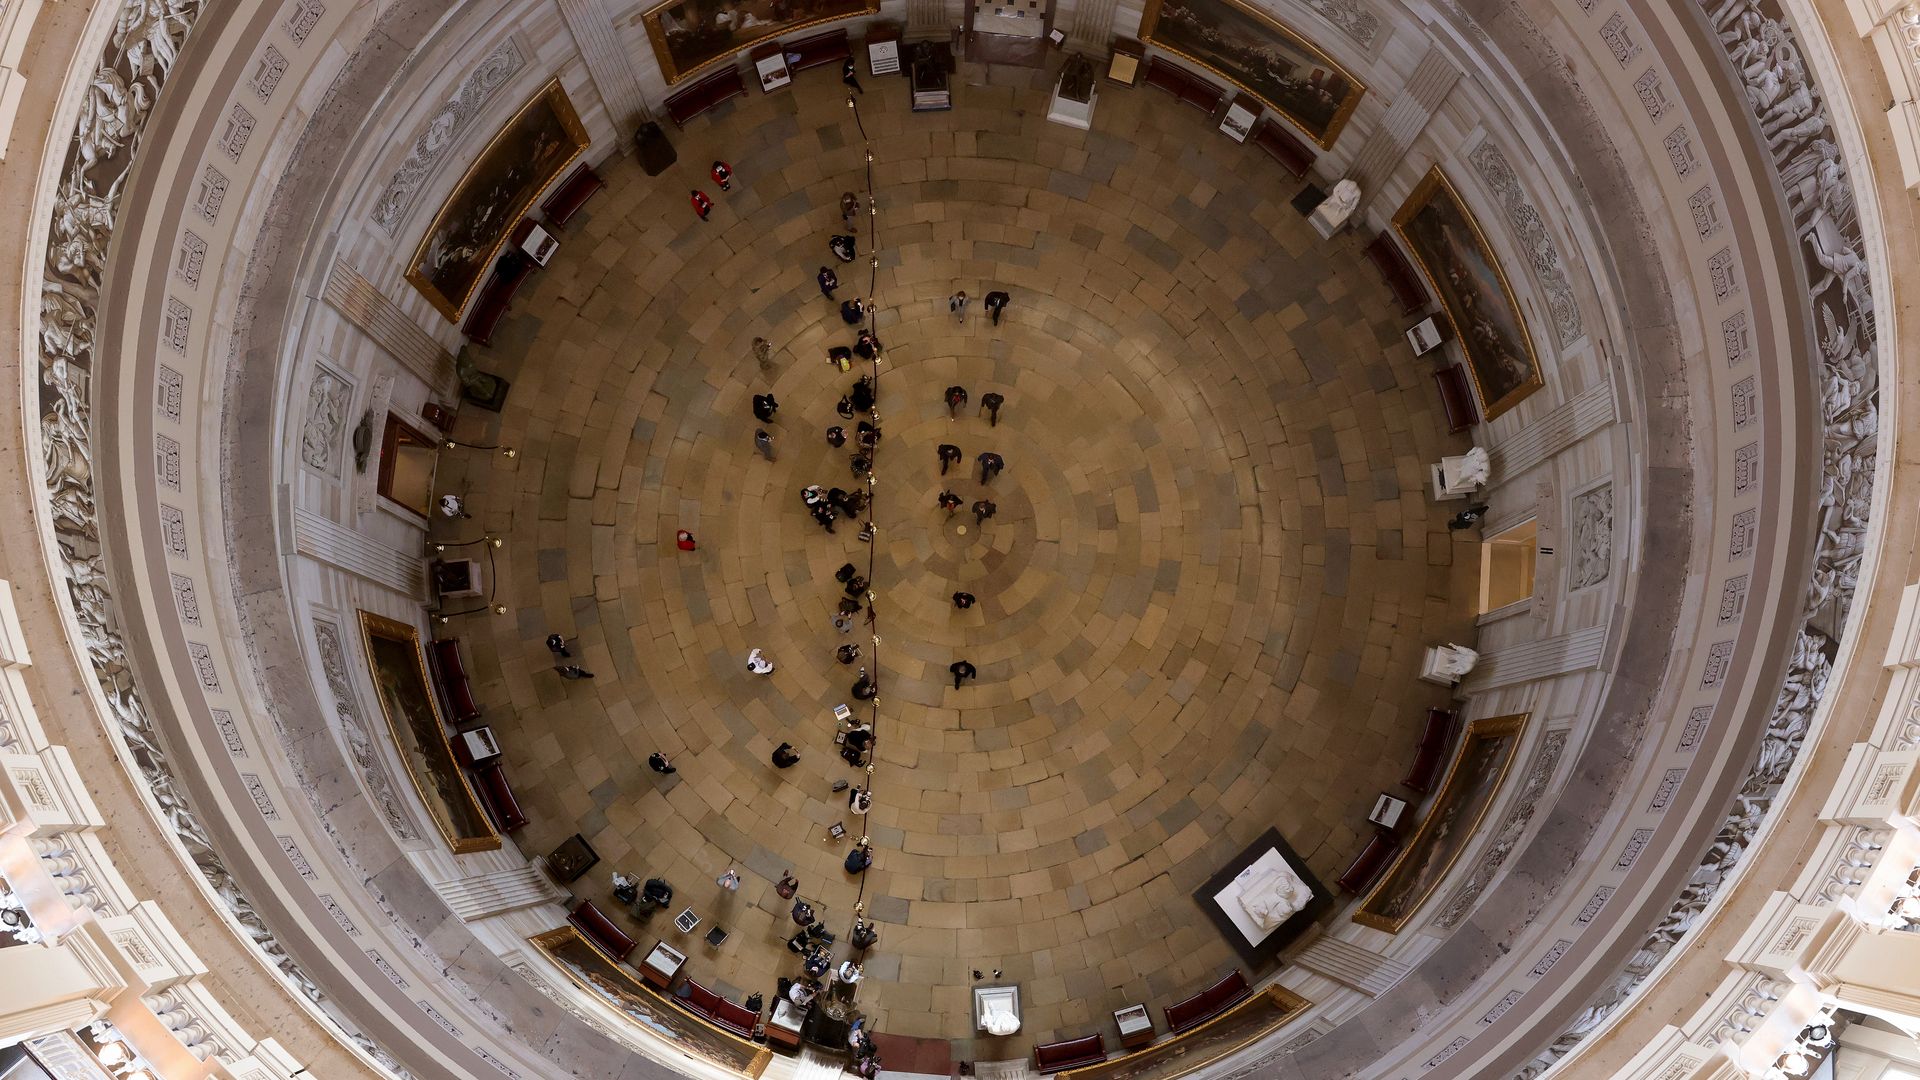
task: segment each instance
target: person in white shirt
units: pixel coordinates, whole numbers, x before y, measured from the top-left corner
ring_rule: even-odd
[[[774,664],[763,656],[762,650],[754,647],[747,658],[747,667],[752,673],[763,676],[771,674],[774,669]]]

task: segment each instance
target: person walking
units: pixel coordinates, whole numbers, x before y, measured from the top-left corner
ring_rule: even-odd
[[[855,61],[849,56],[842,64],[842,78],[843,84],[854,91],[863,95],[864,91],[856,76],[856,68]]]
[[[836,273],[827,266],[820,266],[816,278],[817,283],[823,294],[829,300],[835,299],[834,292],[839,286]]]
[[[756,361],[763,371],[771,367],[773,347],[769,341],[763,337],[755,337],[750,345]]]
[[[964,323],[965,311],[969,301],[968,294],[963,290],[959,290],[949,296],[949,307],[950,313],[955,314],[957,322]]]
[[[981,473],[980,481],[983,485],[988,483],[1004,469],[1005,465],[1004,459],[995,452],[984,452],[977,457]]]
[[[937,451],[941,465],[940,472],[942,476],[946,475],[949,466],[961,460],[964,456],[960,448],[952,444],[939,444]]]
[[[976,516],[976,525],[983,525],[984,521],[994,516],[998,507],[991,501],[984,498],[975,502],[971,507]]]
[[[816,920],[815,912],[810,905],[803,900],[796,900],[791,909],[790,916],[797,926],[804,927],[812,925]]]
[[[692,533],[684,528],[676,532],[676,544],[679,550],[686,551],[694,551],[697,547],[697,543]]]
[[[714,205],[712,200],[704,192],[693,188],[690,192],[690,202],[694,211],[702,221],[707,221]]]
[[[572,655],[567,645],[567,639],[557,632],[547,636],[546,645],[554,656],[559,659],[569,659]]]
[[[815,521],[823,527],[826,532],[831,533],[835,532],[833,525],[836,515],[829,505],[823,502],[814,505],[810,511]]]
[[[662,775],[670,775],[676,773],[677,769],[671,763],[668,756],[656,751],[649,755],[648,762],[649,768]]]
[[[766,659],[761,649],[756,647],[750,650],[746,663],[748,670],[753,674],[763,676],[770,675],[775,669],[774,665],[770,660]]]
[[[574,680],[595,678],[594,674],[577,665],[556,665],[555,670],[563,679]]]
[[[963,680],[976,677],[978,671],[968,660],[960,659],[951,664],[949,669],[954,678],[954,686],[956,690],[960,688]]]
[[[964,406],[968,399],[968,394],[964,387],[959,385],[950,385],[944,393],[944,401],[948,408],[950,422],[957,420],[957,409]]]
[[[759,453],[770,463],[776,461],[773,438],[765,429],[756,429],[754,436],[754,443]]]
[[[716,884],[728,891],[737,891],[740,883],[740,876],[731,865],[726,870],[716,878]]]
[[[938,506],[946,511],[948,519],[952,517],[959,507],[963,505],[963,501],[958,494],[950,490],[943,490],[938,497]]]
[[[842,263],[851,263],[857,255],[857,249],[855,237],[847,234],[836,234],[830,237],[829,244],[830,250]]]
[[[859,197],[852,191],[845,191],[840,198],[840,209],[845,227],[851,230],[855,228],[860,205]]]
[[[801,758],[793,749],[790,743],[782,742],[773,752],[771,756],[771,762],[777,769],[786,769],[797,763]]]
[[[988,414],[990,418],[990,426],[997,426],[998,414],[1000,409],[1004,404],[1004,396],[996,392],[990,392],[983,395],[980,401],[980,411]]]
[[[783,899],[792,899],[796,895],[799,883],[792,870],[788,869],[783,872],[782,877],[776,885],[776,893]]]
[[[721,160],[715,160],[712,164],[710,170],[711,177],[723,192],[730,191],[732,172],[729,164]]]
[[[752,399],[752,408],[754,417],[764,423],[772,423],[778,408],[778,402],[771,393],[754,395]]]
[[[841,302],[840,313],[844,323],[850,325],[858,324],[863,320],[866,314],[866,306],[861,298],[857,297]]]
[[[1004,291],[997,290],[988,292],[984,300],[984,306],[991,316],[994,325],[998,326],[1003,311],[1010,301],[1010,295]]]
[[[963,591],[957,591],[951,595],[955,609],[966,610],[975,605],[976,599],[973,594]]]

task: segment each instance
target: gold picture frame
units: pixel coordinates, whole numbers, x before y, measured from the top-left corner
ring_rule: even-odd
[[[415,626],[361,610],[359,614],[367,668],[395,747],[416,790],[453,853],[462,854],[499,849],[501,840],[454,755]]]
[[[634,975],[631,968],[617,961],[570,924],[526,939],[578,988],[618,1012],[633,1025],[688,1057],[719,1066],[751,1080],[761,1077],[772,1057],[770,1048],[741,1037],[679,1007]]]
[[[1212,72],[1249,93],[1315,141],[1323,149],[1330,149],[1368,90],[1364,82],[1298,31],[1257,6],[1234,0],[1148,0],[1141,22],[1140,38]],[[1291,58],[1323,67],[1330,77],[1321,85],[1310,80],[1284,81],[1270,74],[1274,57],[1289,54]],[[1242,47],[1247,55],[1235,56],[1230,47]],[[1257,65],[1252,54],[1264,50]]]
[[[448,322],[457,322],[492,269],[495,260],[516,225],[539,197],[590,146],[590,138],[562,85],[556,77],[528,100],[470,163],[427,228],[408,263],[406,278]]]
[[[1312,1002],[1276,984],[1270,984],[1207,1022],[1171,1038],[1117,1058],[1059,1073],[1055,1080],[1166,1080],[1191,1074],[1275,1032],[1298,1017]]]
[[[1434,164],[1392,218],[1395,232],[1419,266],[1449,320],[1462,349],[1485,419],[1491,421],[1546,385],[1523,311],[1480,225],[1441,167]]]
[[[879,0],[732,0],[724,4],[703,0],[666,0],[636,16],[644,26],[662,73],[670,87],[763,42],[831,21],[878,13]],[[782,19],[764,18],[745,32],[732,26],[732,21],[748,16],[772,15],[777,7],[792,9],[797,13]]]
[[[1416,832],[1354,911],[1353,922],[1397,934],[1445,880],[1455,862],[1465,850],[1499,792],[1515,758],[1530,714],[1513,714],[1476,720],[1469,724],[1436,797]]]

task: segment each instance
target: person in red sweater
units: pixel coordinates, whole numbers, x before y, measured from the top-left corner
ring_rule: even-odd
[[[712,200],[702,191],[695,189],[690,192],[690,201],[694,210],[701,220],[706,221],[714,205]]]

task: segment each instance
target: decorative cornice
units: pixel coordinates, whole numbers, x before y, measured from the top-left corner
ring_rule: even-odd
[[[40,288],[39,365],[45,507],[57,543],[57,565],[85,652],[122,743],[182,853],[199,871],[243,937],[291,991],[313,1004],[370,1060],[398,1077],[407,1075],[392,1056],[356,1028],[294,960],[255,909],[213,845],[205,825],[176,779],[127,655],[120,612],[105,571],[95,491],[93,406],[98,371],[95,338],[101,283],[126,184],[141,149],[142,134],[187,39],[205,8],[202,0],[121,0],[117,20],[91,79],[57,186]]]

